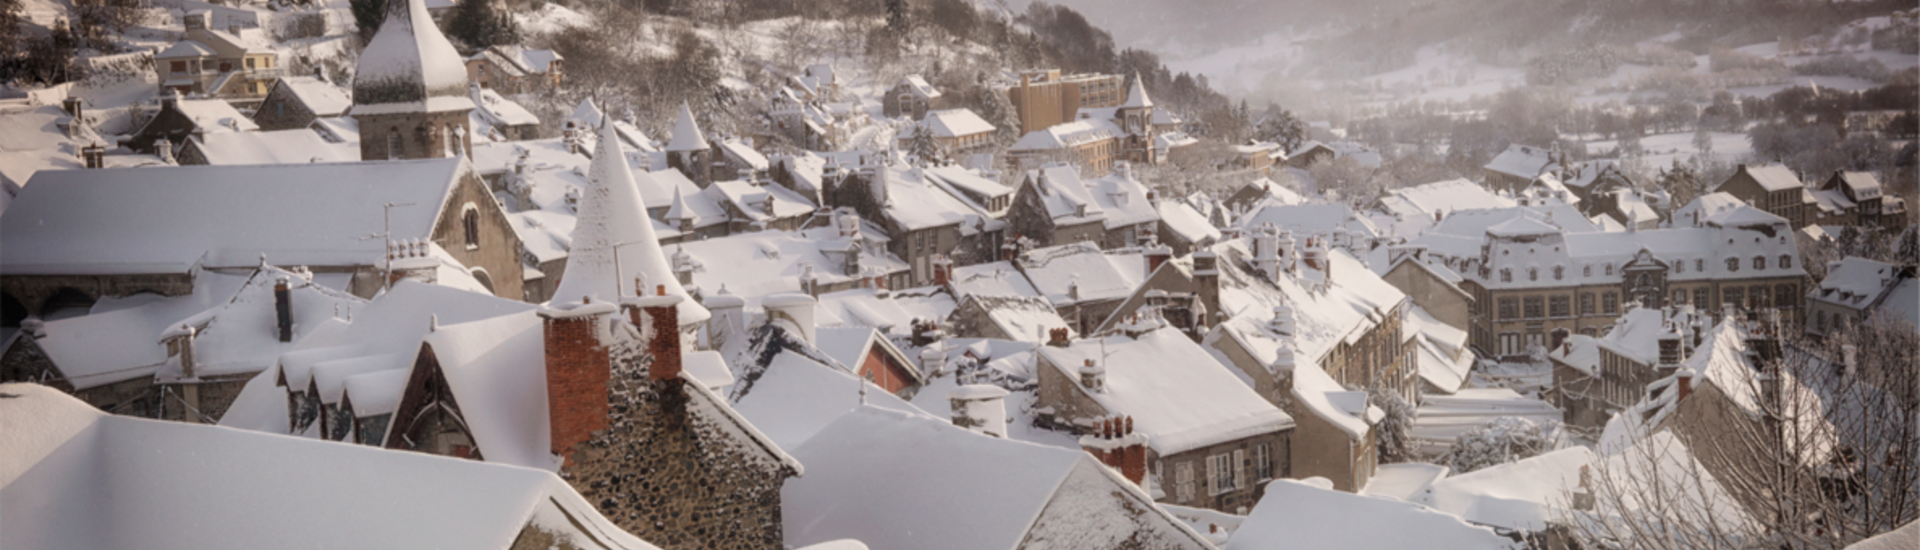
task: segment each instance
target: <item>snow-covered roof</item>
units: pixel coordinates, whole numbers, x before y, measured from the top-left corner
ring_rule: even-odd
[[[1791,169],[1781,164],[1769,164],[1765,165],[1746,165],[1741,168],[1747,174],[1765,190],[1770,192],[1787,190],[1804,187],[1804,185]]]
[[[1413,502],[1429,488],[1432,484],[1450,473],[1450,468],[1437,464],[1417,462],[1402,462],[1404,463],[1379,464],[1365,486],[1358,493],[1364,495],[1386,497],[1409,502]]]
[[[1504,550],[1521,548],[1520,544],[1498,534],[1489,528],[1470,524],[1458,517],[1399,500],[1337,491],[1322,477],[1306,480],[1279,479],[1265,485],[1265,494],[1223,547],[1227,550],[1290,548],[1340,548],[1353,550],[1419,548],[1442,550]]]
[[[1379,202],[1383,210],[1409,217],[1418,216],[1426,220],[1432,220],[1435,213],[1447,214],[1464,210],[1498,208],[1508,208],[1516,205],[1513,199],[1497,195],[1467,179],[1459,178],[1394,190]]]
[[[1046,209],[1057,225],[1071,225],[1101,219],[1105,214],[1100,202],[1096,201],[1088,185],[1080,178],[1077,169],[1067,164],[1053,164],[1029,172],[1023,185],[1033,185]]]
[[[1542,173],[1553,169],[1558,166],[1548,149],[1512,143],[1507,149],[1498,155],[1484,167],[1485,169],[1530,180]]]
[[[210,267],[258,265],[262,253],[274,264],[319,266],[378,265],[387,251],[381,240],[362,238],[383,228],[383,203],[411,203],[416,206],[391,208],[392,235],[402,238],[427,238],[444,202],[469,168],[460,158],[399,161],[233,166],[193,166],[39,172],[0,221],[1,273],[113,274],[118,273],[184,273],[195,264]]]
[[[1384,411],[1370,404],[1366,391],[1350,391],[1329,376],[1319,365],[1310,363],[1296,366],[1293,370],[1293,386],[1291,390],[1293,397],[1301,407],[1345,433],[1355,441],[1370,437],[1372,426],[1384,417]]]
[[[456,50],[434,23],[423,0],[389,1],[385,20],[358,58],[353,85],[353,115],[469,110],[475,107],[467,93],[468,82],[464,63]]]
[[[1403,334],[1416,341],[1417,348],[1416,361],[1419,374],[1422,379],[1445,393],[1451,393],[1459,388],[1467,381],[1470,369],[1475,361],[1475,355],[1467,350],[1467,334],[1465,330],[1453,327],[1433,317],[1427,310],[1415,304],[1410,306],[1402,328]],[[1415,262],[1418,266],[1429,267],[1427,263],[1416,260],[1402,260]]]
[[[767,170],[771,164],[765,156],[754,150],[750,144],[743,140],[735,138],[722,138],[717,141],[722,150],[754,170]]]
[[[870,276],[862,273],[846,274],[844,252],[853,242],[834,233],[833,228],[816,228],[800,232],[772,231],[740,233],[724,237],[685,242],[673,245],[675,251],[683,251],[698,264],[692,280],[704,290],[712,293],[723,287],[749,301],[749,307],[757,307],[758,299],[764,295],[787,292],[802,292],[801,277],[809,272],[822,285],[834,285]],[[889,273],[904,271],[909,267],[885,249],[870,242],[862,242],[860,248],[859,264],[863,270],[871,269]]]
[[[930,128],[934,137],[951,138],[993,132],[995,127],[968,109],[960,108],[932,111],[928,112],[921,124],[915,127],[917,132],[920,127]]]
[[[1561,411],[1545,401],[1523,396],[1508,388],[1472,388],[1459,390],[1453,395],[1424,395],[1417,411],[1412,435],[1423,451],[1442,452],[1450,447],[1460,434],[1499,418],[1516,417],[1538,422],[1559,421],[1563,416]]]
[[[1027,279],[1025,275],[1011,263],[1004,261],[955,266],[950,282],[955,294],[961,296],[1040,297],[1040,293]]]
[[[623,296],[635,296],[633,279],[642,279],[641,293],[653,295],[657,285],[663,287],[666,294],[688,298],[678,309],[681,325],[704,322],[710,313],[693,299],[680,284],[660,245],[647,211],[612,126],[602,121],[597,152],[588,170],[587,187],[583,189],[566,270],[553,296],[564,302],[572,302],[586,296],[599,296],[604,301],[614,301]]]
[[[646,549],[655,547],[622,531],[551,472],[327,442],[309,441],[190,424],[107,415],[53,389],[29,384],[0,385],[0,431],[0,503],[10,512],[0,517],[0,533],[25,546],[127,547],[217,549],[280,547],[294,540],[326,547],[415,547],[508,548],[527,524],[569,539],[596,542],[608,548]],[[386,513],[363,505],[368,502],[411,502],[405,514]],[[182,493],[204,496],[192,506],[178,505]],[[187,528],[203,524],[218,517],[220,528]]]
[[[1027,133],[1009,147],[1007,151],[1041,151],[1062,149],[1093,141],[1116,138],[1124,133],[1109,120],[1095,118],[1078,120]]]
[[[1030,250],[1021,259],[1020,268],[1034,288],[1053,304],[1062,305],[1124,298],[1134,290],[1146,276],[1144,257],[1138,253],[1107,253],[1090,244],[1075,243]]]
[[[1398,312],[1397,308],[1407,301],[1406,295],[1341,250],[1328,250],[1327,256],[1333,272],[1331,281],[1322,292],[1310,288],[1312,283],[1295,276],[1284,276],[1272,285],[1248,285],[1244,288],[1231,288],[1223,283],[1221,294],[1222,306],[1231,317],[1206,337],[1208,342],[1221,337],[1233,337],[1262,365],[1272,365],[1277,357],[1276,351],[1283,343],[1292,346],[1296,365],[1315,366],[1341,342],[1355,339]],[[1275,316],[1273,308],[1282,301],[1293,310],[1294,327],[1292,335],[1280,334],[1269,322]],[[1247,296],[1263,289],[1278,289],[1278,296]],[[1214,247],[1215,252],[1224,252],[1243,243],[1235,241]],[[1229,264],[1228,254],[1221,253],[1220,264]],[[1232,255],[1244,258],[1243,250],[1235,248]]]
[[[476,108],[473,114],[481,117],[492,126],[511,126],[534,125],[541,123],[539,118],[517,103],[505,98],[493,89],[474,86],[468,89]]]
[[[208,57],[216,55],[213,50],[204,45],[192,40],[180,40],[161,52],[154,55],[154,59],[159,60],[181,58]]]
[[[290,76],[279,78],[277,85],[282,86],[312,113],[317,117],[330,117],[339,116],[346,113],[353,103],[345,91],[329,82],[312,76]]]
[[[1337,203],[1288,205],[1268,204],[1240,218],[1235,223],[1243,229],[1257,228],[1270,223],[1280,229],[1292,232],[1296,235],[1308,235],[1330,233],[1343,228],[1356,239],[1380,236],[1380,231],[1366,218],[1359,215],[1346,205]]]
[[[1879,301],[1885,293],[1901,283],[1901,265],[1870,260],[1856,256],[1846,256],[1826,269],[1826,279],[1820,279],[1820,286],[1807,291],[1807,298],[1829,302],[1857,310],[1865,310]]]
[[[687,103],[683,102],[678,114],[668,143],[664,150],[671,152],[694,151],[709,149],[709,143],[695,120]]]
[[[1158,204],[1160,218],[1169,230],[1188,242],[1199,243],[1211,240],[1217,241],[1221,236],[1220,231],[1212,225],[1205,215],[1183,202],[1173,201],[1165,201]]]
[[[1169,547],[1204,546],[1197,535],[1166,514],[1144,492],[1082,451],[1054,448],[973,433],[937,419],[864,406],[840,417],[794,451],[810,467],[807,476],[787,481],[782,497],[786,544],[797,546],[841,538],[856,538],[876,548],[955,549],[1013,549],[1035,540],[1053,541],[1066,547],[1107,548],[1124,545],[1129,539]]]
[[[1209,353],[1176,328],[1164,327],[1132,338],[1123,335],[1077,341],[1066,347],[1044,346],[1039,351],[1049,365],[1061,370],[1066,380],[1079,381],[1078,369],[1089,360],[1105,369],[1105,391],[1082,391],[1110,414],[1132,416],[1138,432],[1147,436],[1149,445],[1164,457],[1194,449],[1291,428],[1294,419],[1261,397]]]
[[[176,101],[177,109],[194,123],[195,127],[207,133],[224,132],[247,132],[259,130],[259,126],[224,100],[214,99],[188,100],[183,99]]]
[[[1418,502],[1439,511],[1457,516],[1474,523],[1508,529],[1541,530],[1557,518],[1557,508],[1564,506],[1568,492],[1579,483],[1581,468],[1595,463],[1596,455],[1585,446],[1573,446],[1513,462],[1455,475],[1436,481]]]
[[[550,445],[545,369],[532,367],[545,365],[545,346],[542,319],[530,311],[450,325],[440,325],[424,336],[423,344],[430,348],[451,392],[458,397],[463,422],[487,461],[555,471],[561,465],[549,449]]]
[[[864,407],[873,407],[931,419],[938,418],[897,397],[869,381],[863,380],[841,369],[822,364],[799,353],[782,352],[771,361],[765,370],[753,383],[751,390],[736,398],[734,408],[779,447],[796,453],[802,445],[836,420]],[[816,475],[824,465],[813,461],[805,461]],[[842,362],[845,367],[856,368],[859,364]],[[863,385],[866,396],[859,395]]]
[[[901,82],[896,85],[896,88],[905,87],[916,94],[925,98],[937,98],[942,96],[942,92],[935,88],[929,83],[919,74],[913,74],[903,78]]]
[[[358,145],[360,139],[358,121],[350,117],[340,116],[339,117],[317,118],[307,127],[319,134],[330,143]]]
[[[261,132],[220,132],[188,137],[196,142],[194,146],[204,155],[208,165],[220,165],[299,164],[299,163],[357,161],[359,156],[357,144],[331,143],[309,128]]]
[[[1720,214],[1744,206],[1748,206],[1746,202],[1728,193],[1716,191],[1698,196],[1692,201],[1675,212],[1672,218],[1675,225],[1688,225],[1701,226],[1709,219]]]
[[[887,198],[885,210],[899,228],[909,231],[958,224],[964,228],[979,217],[974,210],[926,178],[922,168],[890,164],[876,169],[886,170]]]
[[[1125,100],[1120,106],[1120,108],[1143,108],[1155,106],[1144,89],[1143,83],[1136,72]]]

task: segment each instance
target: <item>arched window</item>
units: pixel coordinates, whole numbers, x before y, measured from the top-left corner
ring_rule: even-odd
[[[1614,276],[1614,268],[1611,263],[1607,263],[1604,267],[1604,272],[1605,276]]]
[[[1555,266],[1553,269],[1553,276],[1555,280],[1562,280],[1564,277],[1564,267],[1560,266]]]
[[[1528,268],[1528,277],[1529,281],[1538,281],[1538,272],[1537,268]]]
[[[1727,272],[1737,272],[1740,266],[1738,258],[1728,258],[1726,262]]]
[[[1643,287],[1650,286],[1650,276],[1646,273],[1640,273],[1637,278],[1636,286]]]
[[[403,139],[397,129],[391,129],[387,137],[387,160],[398,160],[404,158],[402,153]]]
[[[1583,266],[1583,277],[1592,277],[1593,270],[1591,264]]]
[[[456,156],[456,149],[457,139],[453,130],[453,126],[449,124],[445,127],[443,133],[444,157],[452,157]]]
[[[1704,272],[1704,259],[1695,259],[1695,272]]]
[[[1500,271],[1500,276],[1501,282],[1506,283],[1512,282],[1512,274],[1510,268],[1502,268]]]
[[[1752,260],[1754,270],[1764,270],[1766,263],[1764,256],[1754,256]]]
[[[1686,273],[1685,261],[1681,260],[1674,263],[1677,272],[1678,273]]]
[[[464,231],[464,244],[468,250],[479,248],[479,236],[477,208],[470,207],[462,213],[462,224]]]
[[[1792,256],[1784,254],[1778,257],[1778,267],[1782,269],[1790,269],[1792,266]]]

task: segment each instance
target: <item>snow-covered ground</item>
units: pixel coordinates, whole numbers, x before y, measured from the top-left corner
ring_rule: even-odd
[[[1695,134],[1691,132],[1647,135],[1641,139],[1641,146],[1645,153],[1638,158],[1652,168],[1668,167],[1676,159],[1684,163],[1697,155],[1698,151],[1693,142]],[[1746,135],[1737,133],[1711,132],[1712,160],[1723,162],[1738,162],[1747,158],[1752,154],[1751,144]],[[1618,147],[1618,140],[1599,140],[1586,143],[1586,150],[1589,155],[1611,156],[1613,151]]]

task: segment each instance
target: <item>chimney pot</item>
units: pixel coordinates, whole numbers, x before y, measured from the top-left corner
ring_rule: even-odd
[[[292,336],[291,298],[288,278],[282,277],[276,281],[274,289],[278,342],[291,342]]]

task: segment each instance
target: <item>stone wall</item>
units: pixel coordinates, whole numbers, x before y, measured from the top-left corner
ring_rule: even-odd
[[[1177,498],[1172,476],[1177,464],[1189,463],[1195,474],[1194,500],[1177,504],[1245,515],[1264,494],[1264,485],[1254,469],[1254,446],[1266,444],[1271,462],[1270,480],[1289,476],[1289,466],[1282,459],[1290,454],[1289,442],[1291,430],[1282,430],[1186,451],[1159,459],[1162,488],[1170,502]],[[1243,471],[1245,484],[1216,495],[1209,495],[1207,489],[1207,458],[1216,455],[1232,456],[1237,450],[1240,454],[1239,468]]]
[[[1319,476],[1331,480],[1336,490],[1354,492],[1364,486],[1371,473],[1355,471],[1357,459],[1371,453],[1371,433],[1356,439],[1330,422],[1302,406],[1296,406],[1286,411],[1296,420],[1296,426],[1291,435],[1292,442],[1300,443],[1296,449],[1291,449],[1290,475],[1299,478]],[[1299,368],[1315,368],[1309,364]]]
[[[665,549],[748,549],[779,550],[782,546],[780,491],[789,471],[744,440],[744,435],[710,412],[713,406],[681,379],[648,380],[646,364],[631,363],[615,368],[607,401],[615,422],[572,450],[572,458],[560,474],[602,513],[629,532]]]
[[[431,237],[455,259],[476,272],[484,271],[495,296],[511,300],[525,300],[522,277],[523,273],[522,255],[524,248],[505,213],[498,205],[485,184],[476,174],[463,174],[441,209],[442,215],[436,222]],[[478,213],[478,245],[467,246],[461,216],[467,204],[474,204]]]
[[[307,128],[317,117],[285,84],[276,83],[264,99],[260,107],[253,117],[253,121],[259,126],[261,131],[270,131]]]
[[[461,152],[470,158],[472,129],[467,109],[432,113],[406,113],[354,116],[360,127],[360,159],[367,160],[446,158],[446,127],[452,126],[464,129],[469,138],[462,144]],[[399,134],[401,150],[390,157],[388,135]]]
[[[211,377],[193,382],[179,382],[160,385],[159,389],[162,393],[159,418],[168,420],[203,423],[216,423],[237,398],[246,384],[258,371]]]
[[[167,274],[87,275],[8,275],[0,278],[0,291],[13,297],[31,311],[43,316],[49,312],[44,310],[46,300],[63,288],[71,288],[95,300],[110,296],[125,296],[142,292],[156,293],[165,296],[182,296],[192,293],[192,275],[185,273]]]

